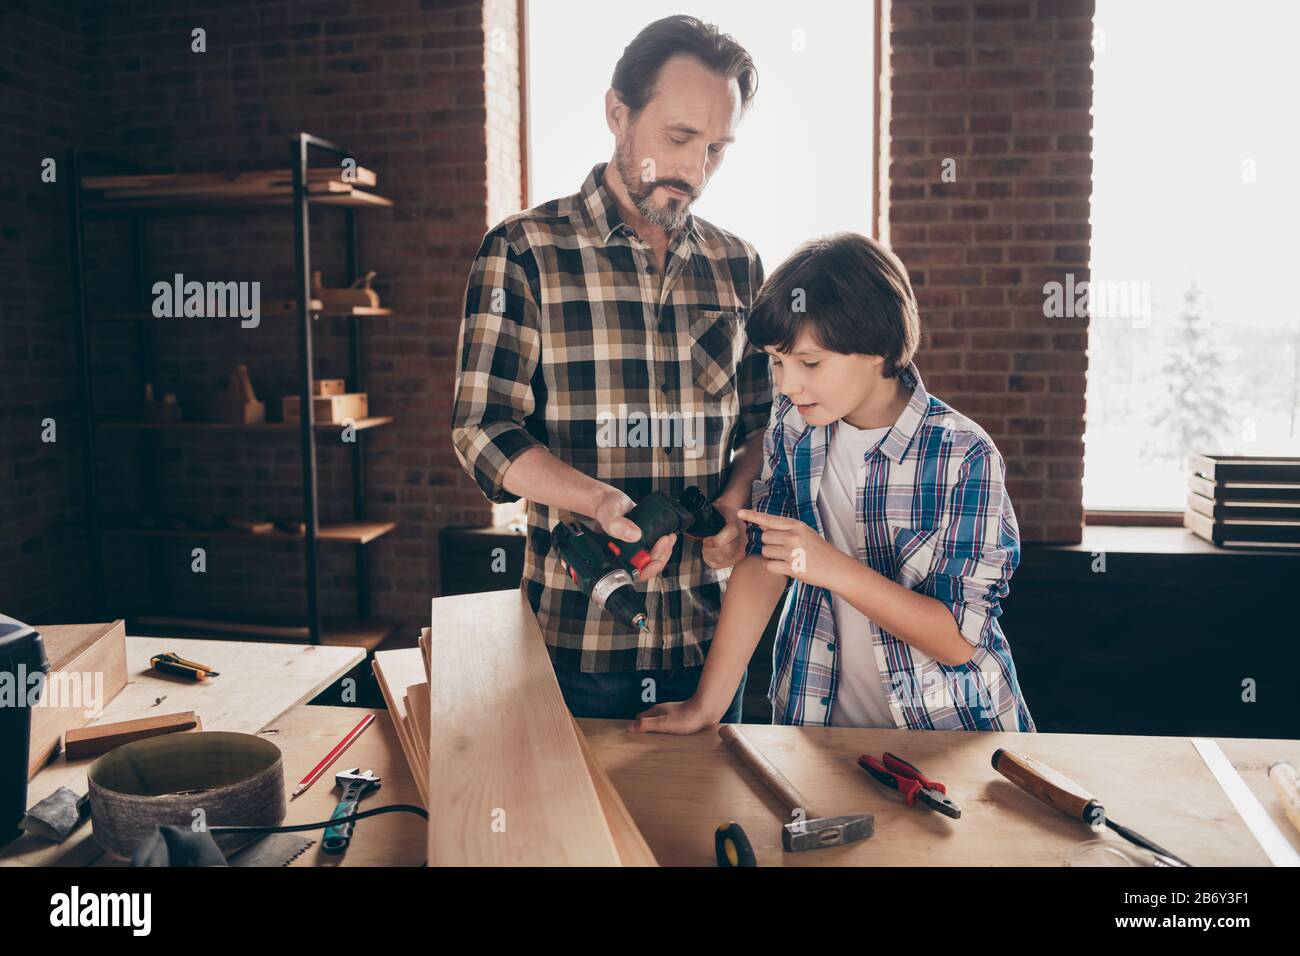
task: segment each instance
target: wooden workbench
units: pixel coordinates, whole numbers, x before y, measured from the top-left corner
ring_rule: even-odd
[[[975,733],[742,725],[742,731],[803,793],[816,813],[829,816],[865,811],[875,814],[875,836],[850,846],[787,854],[781,849],[780,830],[787,813],[715,733],[707,731],[688,737],[626,734],[626,722],[582,719],[578,721],[661,866],[714,866],[713,833],[720,822],[739,821],[753,844],[759,865],[876,866],[909,865],[976,866],[1061,866],[1071,849],[1094,837],[1090,830],[1029,797],[991,768],[991,755],[1000,746],[1034,756],[1093,792],[1111,818],[1196,865],[1271,865],[1188,738],[1050,734]],[[964,813],[955,821],[923,808],[906,806],[898,795],[874,782],[855,763],[862,752],[880,756],[885,750],[900,755],[946,786]],[[1300,765],[1300,741],[1219,739],[1220,747],[1298,851],[1300,835],[1284,817],[1266,772],[1277,759]]]
[[[199,714],[205,729],[255,734],[301,703],[306,703],[366,658],[362,648],[136,637],[126,637],[128,683],[91,724],[190,710]],[[0,865],[93,865],[121,863],[103,852],[91,837],[93,823],[86,823],[61,845],[25,835],[0,848]],[[68,762],[61,754],[30,781],[28,791],[29,807],[64,785],[82,794],[87,790],[86,773],[93,759]],[[184,657],[204,663],[220,671],[220,676],[201,683],[159,675],[149,667],[150,657],[170,649]],[[291,786],[333,745],[331,741],[291,780],[295,767],[286,756],[285,775]]]
[[[1069,850],[1093,836],[1088,830],[1031,799],[991,769],[990,756],[999,745],[1035,756],[1094,792],[1112,817],[1197,865],[1268,865],[1268,861],[1187,738],[1036,734],[992,734],[743,725],[742,730],[806,795],[817,812],[830,815],[866,810],[876,815],[876,836],[853,846],[790,854],[779,849],[783,810],[712,731],[689,736],[627,735],[626,722],[582,719],[578,723],[661,865],[714,866],[713,833],[718,823],[733,819],[745,826],[761,865],[1062,865]],[[258,733],[280,746],[290,789],[367,710],[305,704],[364,658],[361,649],[128,637],[128,685],[99,718],[106,721],[180,710],[199,711],[206,729]],[[425,822],[412,814],[388,814],[358,823],[355,842],[341,861],[310,850],[291,865],[419,865],[425,857]],[[859,753],[896,752],[946,784],[964,816],[954,822],[922,808],[909,808],[855,766]],[[419,802],[391,720],[380,710],[379,717],[333,769],[370,768],[383,778],[383,787],[365,802],[371,805]],[[1298,851],[1300,836],[1283,816],[1265,771],[1277,759],[1300,765],[1300,741],[1219,739],[1228,758]],[[0,850],[0,865],[123,865],[97,848],[88,823],[62,846],[24,837]],[[207,685],[163,678],[148,670],[148,657],[165,649],[211,664],[223,673]],[[60,757],[30,782],[29,805],[63,784],[84,792],[87,760],[69,764]],[[289,805],[288,824],[327,818],[338,796],[327,778]]]

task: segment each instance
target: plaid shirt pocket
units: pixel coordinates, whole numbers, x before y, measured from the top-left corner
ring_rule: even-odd
[[[736,394],[736,377],[745,342],[741,321],[741,311],[698,311],[689,319],[690,356],[696,382],[712,398],[724,400]]]
[[[894,579],[898,584],[916,591],[931,574],[935,557],[937,541],[937,529],[920,529],[905,527],[891,527],[894,550]]]

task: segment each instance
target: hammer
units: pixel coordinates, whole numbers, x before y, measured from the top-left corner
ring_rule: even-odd
[[[874,834],[874,815],[870,813],[829,817],[820,817],[813,813],[807,801],[779,770],[741,734],[735,725],[723,724],[717,733],[727,743],[789,811],[790,815],[799,818],[784,825],[782,832],[782,844],[785,851],[794,852],[846,844],[870,837]]]
[[[359,768],[352,768],[335,774],[336,783],[342,790],[342,797],[331,816],[330,820],[353,815],[362,797],[371,790],[379,788],[381,779],[370,769],[360,773]],[[323,853],[336,854],[344,852],[349,845],[355,821],[330,826],[323,835],[321,848]]]

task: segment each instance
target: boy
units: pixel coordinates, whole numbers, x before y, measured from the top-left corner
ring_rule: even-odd
[[[984,430],[926,391],[912,361],[920,340],[917,307],[906,269],[893,253],[865,236],[843,233],[806,243],[784,262],[759,293],[745,328],[750,341],[770,354],[779,392],[764,439],[764,466],[749,509],[738,513],[748,524],[747,554],[733,570],[698,690],[688,701],[661,704],[644,711],[629,729],[633,732],[691,733],[717,722],[724,713],[784,588],[794,578],[775,640],[770,698],[776,723],[921,729],[1034,731],[1033,721],[1021,694],[1009,647],[997,619],[1020,553],[1016,518],[1005,488],[1003,459]]]

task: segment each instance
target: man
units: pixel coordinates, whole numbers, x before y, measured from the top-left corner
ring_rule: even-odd
[[[452,436],[458,459],[493,502],[528,501],[528,536],[522,586],[539,621],[566,702],[575,715],[630,719],[650,703],[688,699],[696,689],[731,567],[744,555],[746,531],[734,512],[747,506],[761,463],[762,439],[773,397],[767,357],[745,343],[742,320],[764,279],[760,259],[748,243],[692,215],[689,208],[716,171],[755,92],[756,72],[748,53],[733,40],[693,17],[675,16],[651,23],[624,49],[605,99],[607,123],[616,140],[614,159],[595,167],[577,194],[511,216],[486,235],[470,273],[460,337]],[[640,531],[622,515],[654,490],[676,496],[688,485],[698,485],[726,518],[726,529],[706,542],[669,535],[656,544],[638,585],[647,605],[648,630],[626,627],[589,600],[565,574],[551,548],[553,525],[576,516],[617,539],[637,540]],[[743,681],[724,719],[739,721]]]

